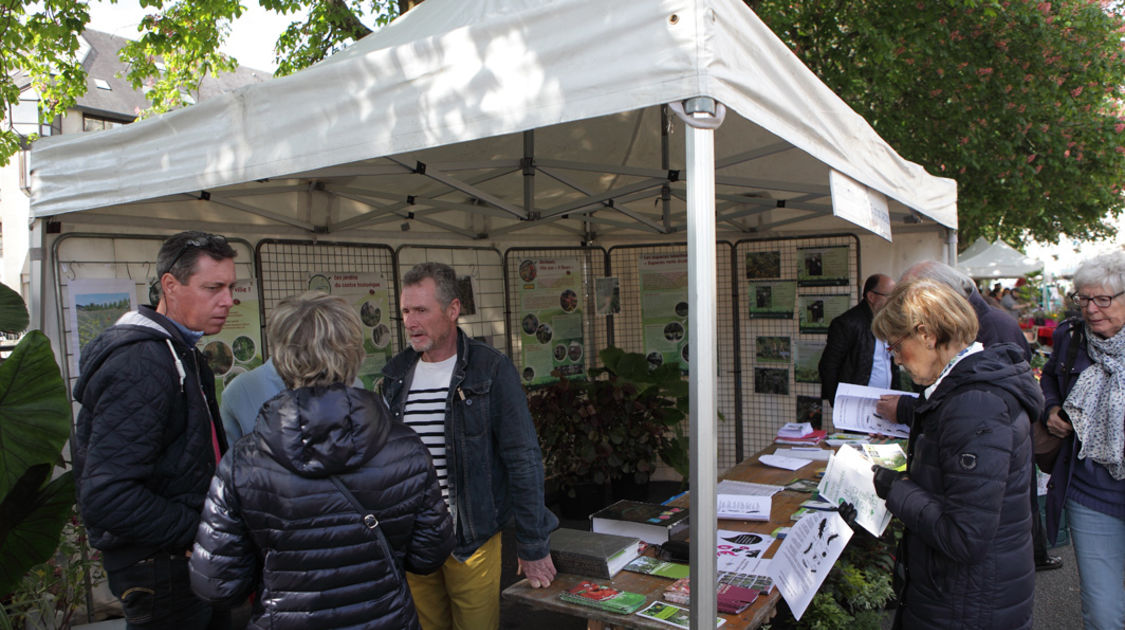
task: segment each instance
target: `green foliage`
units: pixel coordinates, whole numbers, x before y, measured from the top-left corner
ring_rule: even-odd
[[[1114,232],[1104,219],[1117,216],[1125,206],[1120,187],[1125,166],[1125,121],[1122,117],[1122,87],[1125,83],[1125,58],[1122,54],[1123,5],[1089,0],[1030,1],[1026,0],[891,0],[845,2],[821,0],[746,0],[749,5],[814,72],[906,158],[924,165],[931,173],[958,179],[961,241],[969,243],[981,235],[1021,243],[1029,239],[1055,243],[1063,235],[1081,239],[1102,238]]]
[[[69,435],[71,423],[71,409],[66,389],[47,338],[39,330],[26,333],[11,354],[0,366],[0,598],[15,588],[28,569],[47,560],[57,547],[59,535],[74,504],[74,481],[69,472],[52,479],[53,468],[59,461],[61,448]],[[26,323],[27,315],[0,308],[0,330],[17,326],[20,319]]]
[[[100,556],[97,552],[90,553],[86,541],[85,529],[75,513],[72,501],[68,511],[68,518],[57,549],[48,561],[33,567],[24,577],[17,588],[11,595],[7,607],[7,615],[21,628],[36,619],[47,620],[57,620],[57,625],[48,627],[69,627],[74,613],[85,605],[85,587],[88,574],[92,582],[99,582],[104,576]]]
[[[145,90],[151,105],[141,116],[171,110],[186,105],[185,95],[196,92],[203,78],[236,69],[239,60],[219,51],[230,35],[231,23],[246,10],[240,0],[139,0],[141,6],[152,10],[138,25],[139,39],[124,46],[120,57],[128,66],[126,77],[136,89]],[[90,20],[87,0],[50,0],[34,3],[0,0],[0,112],[17,102],[28,80],[40,96],[40,120],[46,124],[63,114],[86,92],[86,73],[75,56],[79,48],[78,35],[84,31]],[[415,2],[404,0],[258,0],[263,8],[286,15],[305,10],[307,19],[293,22],[278,38],[275,48],[279,76],[289,74],[315,63],[386,24]],[[18,135],[9,120],[0,126],[0,166],[7,164],[13,154],[35,138]]]
[[[562,379],[534,390],[528,396],[529,408],[534,419],[548,474],[555,476],[562,487],[573,497],[575,485],[586,482],[603,484],[630,476],[638,483],[646,483],[659,457],[663,459],[686,476],[687,438],[682,430],[687,408],[687,386],[677,365],[663,365],[651,371],[644,355],[610,347],[598,353],[604,368],[591,369],[589,380]]]

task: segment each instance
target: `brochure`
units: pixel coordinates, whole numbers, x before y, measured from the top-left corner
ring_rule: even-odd
[[[848,383],[839,383],[833,404],[832,423],[838,431],[846,430],[862,433],[874,433],[903,438],[909,437],[909,427],[881,417],[876,414],[876,405],[881,395],[892,395],[918,397],[916,393],[897,390],[877,388]]]

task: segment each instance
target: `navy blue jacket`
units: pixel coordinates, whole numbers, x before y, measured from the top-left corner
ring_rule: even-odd
[[[1045,405],[1041,420],[1045,425],[1047,417],[1047,410],[1053,406],[1061,407],[1081,372],[1093,364],[1083,342],[1079,347],[1070,371],[1069,383],[1065,382],[1066,375],[1062,372],[1071,341],[1071,329],[1076,326],[1085,326],[1081,319],[1068,319],[1061,322],[1054,332],[1051,355],[1042,371],[1040,383],[1045,400]],[[1046,520],[1048,540],[1056,540],[1062,511],[1066,501],[1067,492],[1074,470],[1074,464],[1081,445],[1072,432],[1064,441],[1051,472],[1046,503]]]
[[[208,485],[215,469],[211,424],[215,425],[221,448],[225,450],[225,439],[214,398],[214,377],[205,360],[170,320],[144,305],[138,311],[128,313],[82,349],[79,376],[74,388],[74,397],[81,405],[72,442],[78,506],[94,547],[103,551],[103,563],[108,571],[128,566],[161,550],[177,553],[191,548]]]
[[[191,587],[200,598],[222,604],[238,604],[253,590],[258,590],[249,628],[281,630],[356,628],[398,630],[419,628],[416,612],[402,569],[430,574],[446,560],[453,546],[452,524],[426,448],[412,430],[391,421],[377,393],[335,385],[284,391],[264,404],[252,433],[242,438],[222,461],[208,495],[190,563]],[[346,496],[327,478],[334,474],[377,519],[394,555],[390,558]]]
[[[544,470],[536,431],[528,409],[526,394],[519,381],[516,369],[509,358],[489,345],[471,338],[458,329],[457,358],[446,403],[445,426],[449,499],[457,536],[457,545],[452,555],[463,561],[514,518],[518,557],[529,562],[549,556],[549,533],[557,527],[558,520],[544,505]],[[382,389],[394,419],[401,421],[415,366],[421,354],[408,349],[397,355],[384,367]]]
[[[905,525],[901,558],[908,570],[901,621],[904,628],[978,628],[983,630],[1032,628],[1034,570],[1028,490],[1032,472],[1032,449],[1029,417],[1037,417],[1042,405],[1042,395],[1018,347],[1003,344],[966,357],[951,370],[930,397],[918,403],[909,449],[908,478],[893,483],[886,505]]]

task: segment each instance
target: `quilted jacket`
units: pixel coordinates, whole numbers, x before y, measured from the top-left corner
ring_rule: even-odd
[[[416,434],[403,424],[391,422],[384,404],[375,393],[340,385],[283,391],[263,406],[253,433],[243,437],[222,461],[208,494],[190,563],[192,588],[199,597],[219,604],[240,602],[253,591],[258,590],[249,628],[296,629],[359,628],[397,630],[418,627],[417,615],[402,572],[432,573],[447,559],[454,544],[452,525],[428,452]],[[394,554],[388,558],[374,531],[364,525],[362,516],[330,479],[334,474],[376,518]]]
[[[964,358],[946,375],[930,398],[919,402],[912,431],[907,478],[893,484],[887,499],[888,509],[906,525],[901,556],[907,572],[901,623],[902,628],[978,628],[983,630],[1031,628],[1035,577],[1028,492],[1032,467],[1029,417],[1038,417],[1043,398],[1020,349],[1016,345],[1002,344]]]
[[[74,396],[81,405],[72,442],[78,504],[93,546],[103,551],[103,561],[108,570],[123,568],[158,551],[183,552],[191,547],[210,480],[216,467],[210,426],[213,417],[221,449],[226,444],[214,399],[214,376],[199,352],[194,349],[170,320],[144,305],[138,311],[128,313],[83,348]]]

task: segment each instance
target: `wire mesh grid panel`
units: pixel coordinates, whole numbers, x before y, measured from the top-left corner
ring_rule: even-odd
[[[613,338],[615,345],[627,351],[643,353],[655,364],[677,359],[684,368],[690,365],[690,349],[687,344],[689,319],[686,245],[663,245],[616,246],[609,251],[609,273],[619,280],[621,312],[612,317]],[[718,420],[716,426],[718,449],[716,457],[717,471],[721,472],[737,463],[737,425],[736,410],[737,372],[736,349],[733,344],[724,342],[735,338],[735,326],[731,288],[731,247],[729,243],[717,243],[717,309],[718,366],[717,399],[718,409],[725,420]]]
[[[401,349],[400,321],[397,315],[397,297],[393,249],[385,245],[358,243],[266,239],[258,243],[256,253],[259,269],[264,321],[283,298],[313,290],[321,290],[343,298],[357,307],[364,327],[366,359],[360,369],[359,377],[366,387],[372,387],[386,361]]]
[[[153,304],[158,297],[153,288],[156,277],[156,259],[162,243],[169,235],[111,235],[72,233],[61,236],[53,245],[53,257],[55,264],[58,329],[62,331],[61,348],[65,358],[63,364],[68,381],[68,387],[72,387],[79,373],[80,349],[134,305]],[[251,244],[240,239],[230,239],[230,243],[237,253],[235,263],[237,280],[256,279]],[[261,329],[247,332],[250,337],[261,343]]]
[[[510,248],[504,254],[508,312],[510,355],[517,366],[526,385],[536,385],[553,380],[552,371],[557,370],[565,374],[579,374],[597,365],[597,351],[608,346],[605,316],[598,315],[595,291],[596,280],[605,277],[605,251],[600,248]]]
[[[430,262],[444,263],[452,267],[457,275],[461,306],[459,324],[468,335],[486,342],[502,351],[506,350],[506,330],[504,312],[503,266],[499,251],[491,248],[447,247],[432,247],[407,245],[400,248],[395,252],[401,276],[396,279],[401,284],[402,276],[417,263]]]
[[[859,249],[855,235],[828,235],[816,237],[737,242],[735,246],[736,277],[739,284],[740,360],[744,378],[742,419],[744,423],[743,444],[745,452],[753,453],[772,443],[778,428],[785,422],[806,421],[821,425],[821,407],[818,365],[830,320],[856,304]],[[831,429],[829,419],[824,417],[823,428]]]

